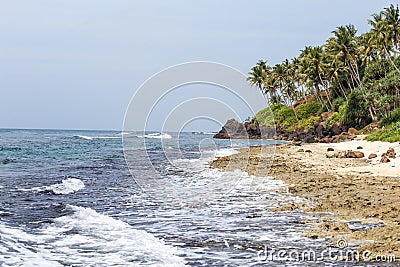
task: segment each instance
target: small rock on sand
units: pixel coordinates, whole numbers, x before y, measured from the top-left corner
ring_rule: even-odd
[[[390,158],[395,158],[396,157],[396,153],[393,148],[388,148],[390,149],[386,152],[386,156]]]
[[[381,161],[379,162],[384,163],[389,163],[390,161],[390,159],[386,156],[382,156]]]

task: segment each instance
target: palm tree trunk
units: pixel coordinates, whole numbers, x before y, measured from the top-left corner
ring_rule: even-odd
[[[387,50],[385,45],[384,44],[385,53],[386,53],[389,60],[398,73],[400,74],[400,70],[398,69],[396,65],[393,61],[390,54]]]

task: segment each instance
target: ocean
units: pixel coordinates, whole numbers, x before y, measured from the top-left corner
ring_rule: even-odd
[[[318,252],[324,249],[330,240],[312,239],[303,236],[310,223],[305,222],[319,215],[305,213],[299,210],[287,212],[273,212],[268,208],[283,205],[289,201],[305,201],[284,192],[285,184],[267,177],[253,177],[239,171],[225,173],[209,167],[209,163],[214,157],[236,153],[237,148],[253,145],[271,145],[275,141],[267,140],[234,141],[228,140],[212,140],[212,134],[202,133],[123,133],[115,131],[26,130],[0,129],[0,266],[261,266],[265,265],[272,266],[344,266],[341,262],[315,260],[306,262],[299,260],[278,260],[268,256],[266,248],[298,250],[312,249]],[[154,169],[161,178],[180,185],[200,184],[217,177],[240,177],[240,182],[231,190],[211,200],[192,204],[168,197],[169,191],[158,190],[156,196],[145,191],[136,180],[144,177],[132,177],[125,159],[122,141],[123,137],[130,141],[130,151],[140,150],[145,140],[147,153]],[[148,175],[143,159],[130,156],[129,161],[136,175]],[[346,266],[359,266],[356,261]],[[251,187],[250,183],[257,183],[257,188]]]

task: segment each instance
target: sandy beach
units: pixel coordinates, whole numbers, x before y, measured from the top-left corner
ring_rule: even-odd
[[[373,255],[394,255],[398,260],[400,256],[400,143],[372,142],[365,141],[361,135],[356,140],[332,144],[288,144],[277,146],[273,160],[271,154],[271,149],[264,151],[259,147],[242,148],[241,153],[226,157],[221,157],[212,162],[210,166],[227,171],[238,169],[245,171],[252,175],[272,176],[276,179],[283,180],[288,186],[288,192],[302,197],[311,201],[312,205],[294,203],[276,209],[279,211],[301,209],[307,212],[331,213],[335,216],[323,216],[317,217],[315,226],[309,229],[307,236],[314,238],[331,237],[332,243],[341,238],[345,238],[349,244],[358,246],[360,252],[367,250],[371,251]],[[333,154],[345,150],[359,151],[364,153],[364,158],[328,158]],[[389,158],[390,162],[381,164],[381,155],[392,147],[397,154],[396,158]],[[377,154],[376,158],[368,159],[370,154]]]

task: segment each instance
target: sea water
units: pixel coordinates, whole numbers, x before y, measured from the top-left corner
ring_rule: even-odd
[[[322,250],[330,240],[304,238],[308,224],[303,221],[316,217],[298,210],[287,212],[274,212],[269,209],[295,201],[307,201],[284,192],[285,184],[270,177],[252,177],[238,170],[226,173],[210,168],[208,163],[215,157],[237,153],[236,149],[250,145],[271,145],[273,141],[232,142],[228,140],[212,140],[212,134],[172,133],[150,132],[145,134],[108,131],[14,130],[10,129],[0,129],[0,266],[253,266],[263,265],[278,266],[343,266],[343,263],[332,261],[278,261],[261,257],[265,247]],[[240,183],[228,194],[224,194],[214,201],[192,205],[181,205],[175,202],[161,201],[168,198],[161,190],[157,198],[144,192],[131,175],[125,162],[122,143],[122,136],[137,140],[146,139],[146,148],[159,174],[180,184],[202,181],[211,177],[241,177]],[[171,160],[164,155],[166,150],[181,156]],[[259,185],[256,190],[250,189],[253,182]],[[356,262],[349,262],[347,266],[358,266]],[[134,162],[140,168],[141,158]]]

